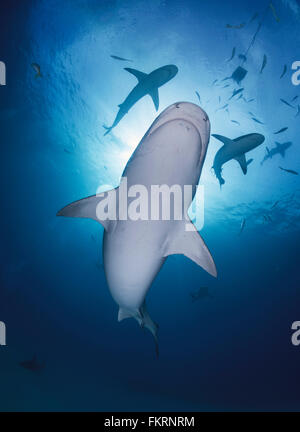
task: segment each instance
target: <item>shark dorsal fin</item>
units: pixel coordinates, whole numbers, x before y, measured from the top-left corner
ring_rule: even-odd
[[[213,134],[211,135],[220,141],[223,142],[224,145],[231,144],[232,144],[233,141],[231,139],[221,135],[215,134]]]
[[[147,75],[147,74],[135,69],[131,68],[125,68],[123,69],[130,73],[134,75],[138,80],[139,82],[143,80]]]
[[[151,97],[153,101],[156,111],[158,110],[159,106],[159,97],[158,88],[155,88],[149,92],[149,94]]]

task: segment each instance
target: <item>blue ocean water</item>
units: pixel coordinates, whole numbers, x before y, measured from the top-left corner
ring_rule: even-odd
[[[295,0],[273,1],[279,23],[270,8],[244,65],[249,72],[241,84],[246,99],[230,101],[229,112],[216,109],[226,104],[237,84],[219,81],[230,75],[241,62],[238,56],[246,51],[269,2],[251,1],[134,0],[130,1],[90,0],[25,0],[2,4],[0,18],[0,59],[6,63],[7,85],[0,88],[1,162],[2,205],[1,225],[0,321],[6,322],[8,346],[0,348],[0,411],[65,410],[95,411],[136,410],[299,410],[300,348],[291,344],[291,324],[300,319],[299,263],[300,197],[299,176],[280,170],[279,166],[300,171],[299,120],[294,109],[279,101],[283,99],[298,107],[293,99],[300,91],[291,81],[291,64],[299,58],[300,4]],[[214,156],[222,144],[211,138],[201,180],[205,190],[205,222],[201,234],[210,248],[218,269],[218,278],[214,279],[182,255],[169,257],[147,295],[149,313],[159,324],[160,358],[156,358],[151,334],[142,331],[133,319],[117,323],[117,306],[110,296],[101,264],[103,228],[94,221],[56,218],[56,212],[67,203],[93,194],[103,185],[117,186],[126,162],[157,115],[150,97],[145,97],[134,106],[111,133],[104,138],[102,124],[112,124],[118,108],[136,83],[136,79],[122,69],[127,66],[148,72],[166,64],[175,64],[180,70],[175,78],[160,89],[160,112],[172,103],[183,100],[198,103],[195,91],[199,92],[203,107],[209,115],[213,133],[233,138],[255,132],[265,134],[266,142],[248,155],[254,159],[245,177],[235,160],[224,166],[225,185],[221,189],[211,169]],[[293,143],[283,160],[279,154],[260,165],[267,149],[275,146],[275,141]],[[19,363],[35,355],[46,366],[38,374],[20,367]],[[189,293],[203,286],[209,287],[213,296],[193,302]],[[34,62],[40,64],[42,77],[35,79]],[[111,55],[133,59],[132,64],[114,60]],[[264,54],[267,58],[266,68],[260,73]],[[239,232],[243,218],[247,221],[241,236]],[[289,130],[277,135],[273,133],[284,127]],[[288,72],[280,79],[285,63]],[[228,28],[227,24],[238,26],[245,23],[241,28]],[[258,118],[263,124],[255,123],[250,117]],[[235,57],[228,61],[235,46]],[[256,11],[260,15],[250,22]]]

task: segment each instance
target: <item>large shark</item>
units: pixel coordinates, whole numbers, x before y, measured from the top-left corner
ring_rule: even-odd
[[[292,144],[292,142],[287,142],[283,143],[275,142],[276,145],[277,146],[270,149],[267,146],[266,149],[267,152],[264,158],[261,162],[261,166],[266,160],[270,159],[277,154],[279,154],[283,157],[285,157],[285,152]]]
[[[103,249],[103,260],[106,277],[110,291],[119,308],[118,321],[131,317],[136,319],[141,326],[149,329],[157,342],[157,326],[147,312],[145,298],[151,284],[169,255],[182,254],[189,258],[212,275],[216,277],[216,267],[209,251],[197,230],[187,215],[187,211],[193,198],[199,180],[206,154],[210,135],[210,123],[207,115],[199,106],[185,102],[180,102],[170,106],[161,113],[153,123],[144,136],[125,167],[119,187],[103,194],[92,196],[72,203],[58,212],[58,216],[91,218],[99,222],[104,226]],[[151,196],[153,185],[170,188],[175,185],[183,190],[185,185],[190,185],[194,191],[189,198],[184,197],[185,205],[174,199],[174,206],[169,218],[162,217],[160,211],[157,218],[158,207]],[[129,218],[124,216],[132,209],[136,192],[125,198],[122,192],[125,184],[128,191],[143,187],[147,193],[150,217]],[[106,218],[99,210],[103,204],[103,199],[116,204],[118,212],[107,210]],[[161,195],[161,201],[166,204]]]
[[[252,150],[264,142],[265,138],[262,134],[254,133],[242,136],[241,136],[233,140],[224,136],[216,134],[211,135],[225,144],[219,149],[214,158],[213,167],[214,171],[217,178],[219,180],[220,186],[226,182],[222,177],[222,166],[227,162],[234,159],[239,163],[244,174],[248,173],[247,172],[247,167],[253,160],[246,161],[245,154],[251,150]]]
[[[138,84],[134,88],[129,94],[123,103],[119,105],[119,110],[115,119],[111,127],[103,126],[108,131],[103,135],[107,135],[120,121],[128,112],[133,106],[136,102],[146,95],[150,95],[153,101],[156,111],[158,110],[159,106],[159,99],[158,88],[160,87],[172,79],[178,73],[178,68],[174,65],[167,65],[157,69],[153,71],[149,74],[130,68],[123,68],[127,71],[135,76],[138,80]]]

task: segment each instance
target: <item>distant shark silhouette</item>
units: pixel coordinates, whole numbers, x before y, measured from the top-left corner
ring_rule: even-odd
[[[261,162],[261,166],[266,160],[270,159],[277,154],[279,154],[283,157],[285,157],[285,152],[292,144],[292,142],[288,142],[282,143],[275,142],[276,146],[276,147],[269,149],[270,148],[266,147],[267,152],[264,158]]]
[[[221,186],[226,182],[222,177],[222,166],[227,162],[234,159],[239,163],[244,174],[248,173],[247,172],[247,167],[254,159],[246,160],[245,154],[251,150],[255,148],[264,142],[265,138],[263,135],[256,133],[254,133],[242,136],[241,136],[233,140],[221,135],[213,134],[211,135],[225,144],[221,147],[214,158],[213,167],[212,167],[218,180]]]
[[[38,372],[44,368],[45,364],[43,363],[38,362],[37,357],[35,354],[31,360],[24,361],[19,363],[20,366],[33,372]]]
[[[135,69],[129,68],[123,68],[127,71],[135,76],[138,80],[138,84],[134,88],[129,94],[123,103],[119,105],[119,110],[115,119],[111,127],[103,126],[108,131],[103,135],[107,135],[121,120],[128,112],[133,106],[136,102],[146,95],[150,95],[157,111],[159,107],[159,99],[158,88],[160,87],[172,79],[178,72],[178,68],[174,65],[167,65],[153,71],[149,74],[144,73]]]
[[[213,298],[212,294],[210,292],[208,287],[201,287],[196,291],[194,291],[190,293],[193,303],[194,302],[200,299],[207,298]]]

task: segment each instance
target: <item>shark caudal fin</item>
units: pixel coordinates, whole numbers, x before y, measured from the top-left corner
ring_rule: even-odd
[[[158,339],[157,335],[158,329],[158,325],[153,321],[148,313],[145,301],[141,308],[136,310],[132,310],[125,308],[121,307],[119,308],[118,319],[119,322],[125,319],[130,318],[134,318],[139,324],[142,329],[148,329],[154,337],[155,343],[155,349],[157,357],[159,356]]]
[[[213,170],[213,171],[218,180],[220,185],[220,190],[222,186],[224,183],[225,185],[225,181],[221,174],[222,170],[221,169],[214,166],[213,165],[211,169]]]
[[[109,127],[105,125],[103,125],[103,128],[107,131],[104,133],[104,137],[105,136],[111,132],[112,128],[113,127]]]

